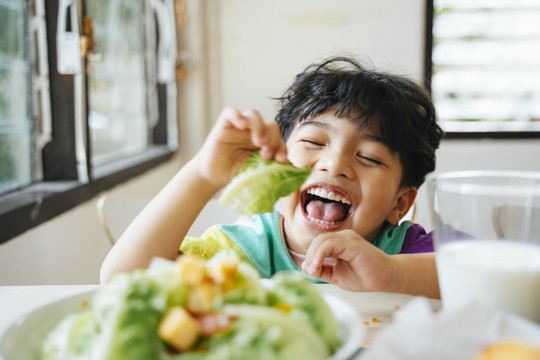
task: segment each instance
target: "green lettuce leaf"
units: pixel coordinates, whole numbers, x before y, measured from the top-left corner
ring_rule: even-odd
[[[93,298],[92,310],[68,316],[49,334],[44,342],[41,355],[43,360],[131,360],[166,359],[166,346],[157,333],[157,327],[167,309],[175,305],[184,306],[187,302],[187,288],[172,276],[163,271],[151,270],[138,270],[131,274],[120,274],[108,285],[100,289]]]
[[[242,360],[261,359],[284,360],[321,360],[326,358],[330,355],[325,343],[313,328],[307,322],[299,321],[280,310],[261,306],[245,304],[241,305],[229,305],[223,310],[227,313],[238,317],[230,331],[222,334],[216,335],[208,339],[208,352],[193,352],[172,357],[175,360]]]
[[[172,276],[152,274],[152,272],[139,270],[131,274],[122,274],[117,276],[109,286],[105,287],[96,295],[95,302],[96,316],[101,326],[104,353],[99,358],[106,360],[137,360],[158,359],[162,358],[165,351],[165,344],[160,338],[156,330],[166,310],[174,305],[184,305],[187,301],[187,289]]]
[[[289,162],[285,164],[280,163],[275,160],[265,160],[261,158],[258,152],[254,152],[247,160],[234,178],[223,190],[219,199],[219,203],[235,211],[240,214],[249,216],[273,211],[274,205],[278,199],[288,195],[300,187],[304,181],[308,178],[312,169],[308,166],[301,168],[296,167]]]
[[[76,314],[72,314],[63,319],[56,327],[56,328],[47,335],[42,346],[42,360],[56,360],[60,359],[81,360],[87,360],[92,358],[93,347],[92,340],[98,335],[99,327],[95,319],[95,313],[91,310]]]
[[[226,304],[244,304],[267,305],[268,292],[261,283],[261,279],[260,275],[254,266],[247,262],[241,261],[238,266],[238,270],[234,280],[234,288],[219,296],[214,301],[215,310],[221,310]],[[228,250],[222,250],[217,253],[207,262],[211,266],[212,261],[219,261],[220,257],[230,257],[232,256],[240,258],[234,250],[230,249]]]
[[[314,328],[325,341],[330,353],[333,353],[339,344],[338,331],[339,325],[328,305],[315,288],[304,276],[298,273],[284,271],[276,274],[272,278],[275,282],[274,292],[281,301],[292,307],[290,313],[290,317],[299,321],[308,323]]]

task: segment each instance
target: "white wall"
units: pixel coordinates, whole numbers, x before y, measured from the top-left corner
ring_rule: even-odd
[[[212,56],[222,59],[218,65],[221,76],[221,104],[230,106],[258,109],[267,120],[273,120],[277,104],[270,98],[280,96],[292,82],[297,74],[310,64],[332,55],[351,54],[365,61],[367,65],[376,65],[378,69],[393,70],[421,80],[424,40],[424,0],[381,0],[377,1],[363,0],[277,0],[269,1],[237,0],[221,0],[220,4],[221,10],[216,20],[220,25],[214,29],[220,32],[212,38],[216,41],[211,48],[216,52]]]
[[[189,50],[188,78],[179,83],[180,155],[162,166],[127,183],[117,187],[112,191],[148,195],[155,194],[200,145],[211,123],[224,105],[258,109],[267,120],[272,120],[276,111],[275,102],[270,98],[279,96],[292,81],[295,75],[310,63],[333,54],[348,53],[355,55],[378,68],[406,74],[418,80],[423,69],[424,0],[331,0],[187,0],[190,24],[179,40],[180,48]],[[100,265],[110,246],[99,226],[94,199],[0,246],[0,285],[13,284],[50,284],[97,283]],[[483,140],[457,141],[444,141],[439,152],[437,170],[472,169],[517,169],[540,170],[540,142],[536,140],[523,141]],[[417,221],[430,229],[430,222],[422,189],[418,199]]]

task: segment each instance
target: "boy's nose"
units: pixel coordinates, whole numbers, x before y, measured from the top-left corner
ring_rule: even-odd
[[[324,155],[321,157],[317,163],[317,170],[328,172],[331,176],[342,176],[348,178],[352,178],[354,173],[351,165],[351,161],[350,156],[341,151],[326,151]]]

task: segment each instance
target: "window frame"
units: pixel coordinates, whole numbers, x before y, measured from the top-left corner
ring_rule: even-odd
[[[0,245],[29,230],[91,199],[100,193],[147,171],[169,160],[177,151],[178,147],[176,143],[171,145],[167,127],[177,125],[168,120],[169,110],[175,111],[175,104],[170,104],[171,110],[165,100],[170,84],[157,84],[159,123],[153,130],[153,143],[145,152],[95,167],[88,166],[89,181],[85,183],[78,180],[77,163],[75,156],[75,112],[74,75],[60,75],[57,70],[56,47],[56,30],[58,7],[58,1],[44,1],[46,18],[52,126],[52,134],[71,134],[71,136],[58,136],[45,146],[41,153],[43,166],[43,180],[23,188],[0,195]],[[90,153],[90,146],[88,126],[88,114],[86,109],[86,153]],[[85,81],[87,75],[84,69]]]
[[[535,139],[540,138],[540,131],[445,131],[444,136],[445,139],[481,139],[483,138],[501,140],[518,139]],[[424,86],[430,94],[432,93],[431,82],[433,74],[433,65],[432,61],[433,41],[434,7],[434,0],[426,0],[426,13],[425,40],[424,73]]]

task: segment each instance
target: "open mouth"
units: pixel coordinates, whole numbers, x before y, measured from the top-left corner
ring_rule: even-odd
[[[311,187],[302,194],[302,205],[305,213],[308,219],[316,223],[329,226],[338,224],[344,221],[349,216],[351,208],[351,201],[343,194],[338,193],[334,191],[325,189],[321,187]]]

